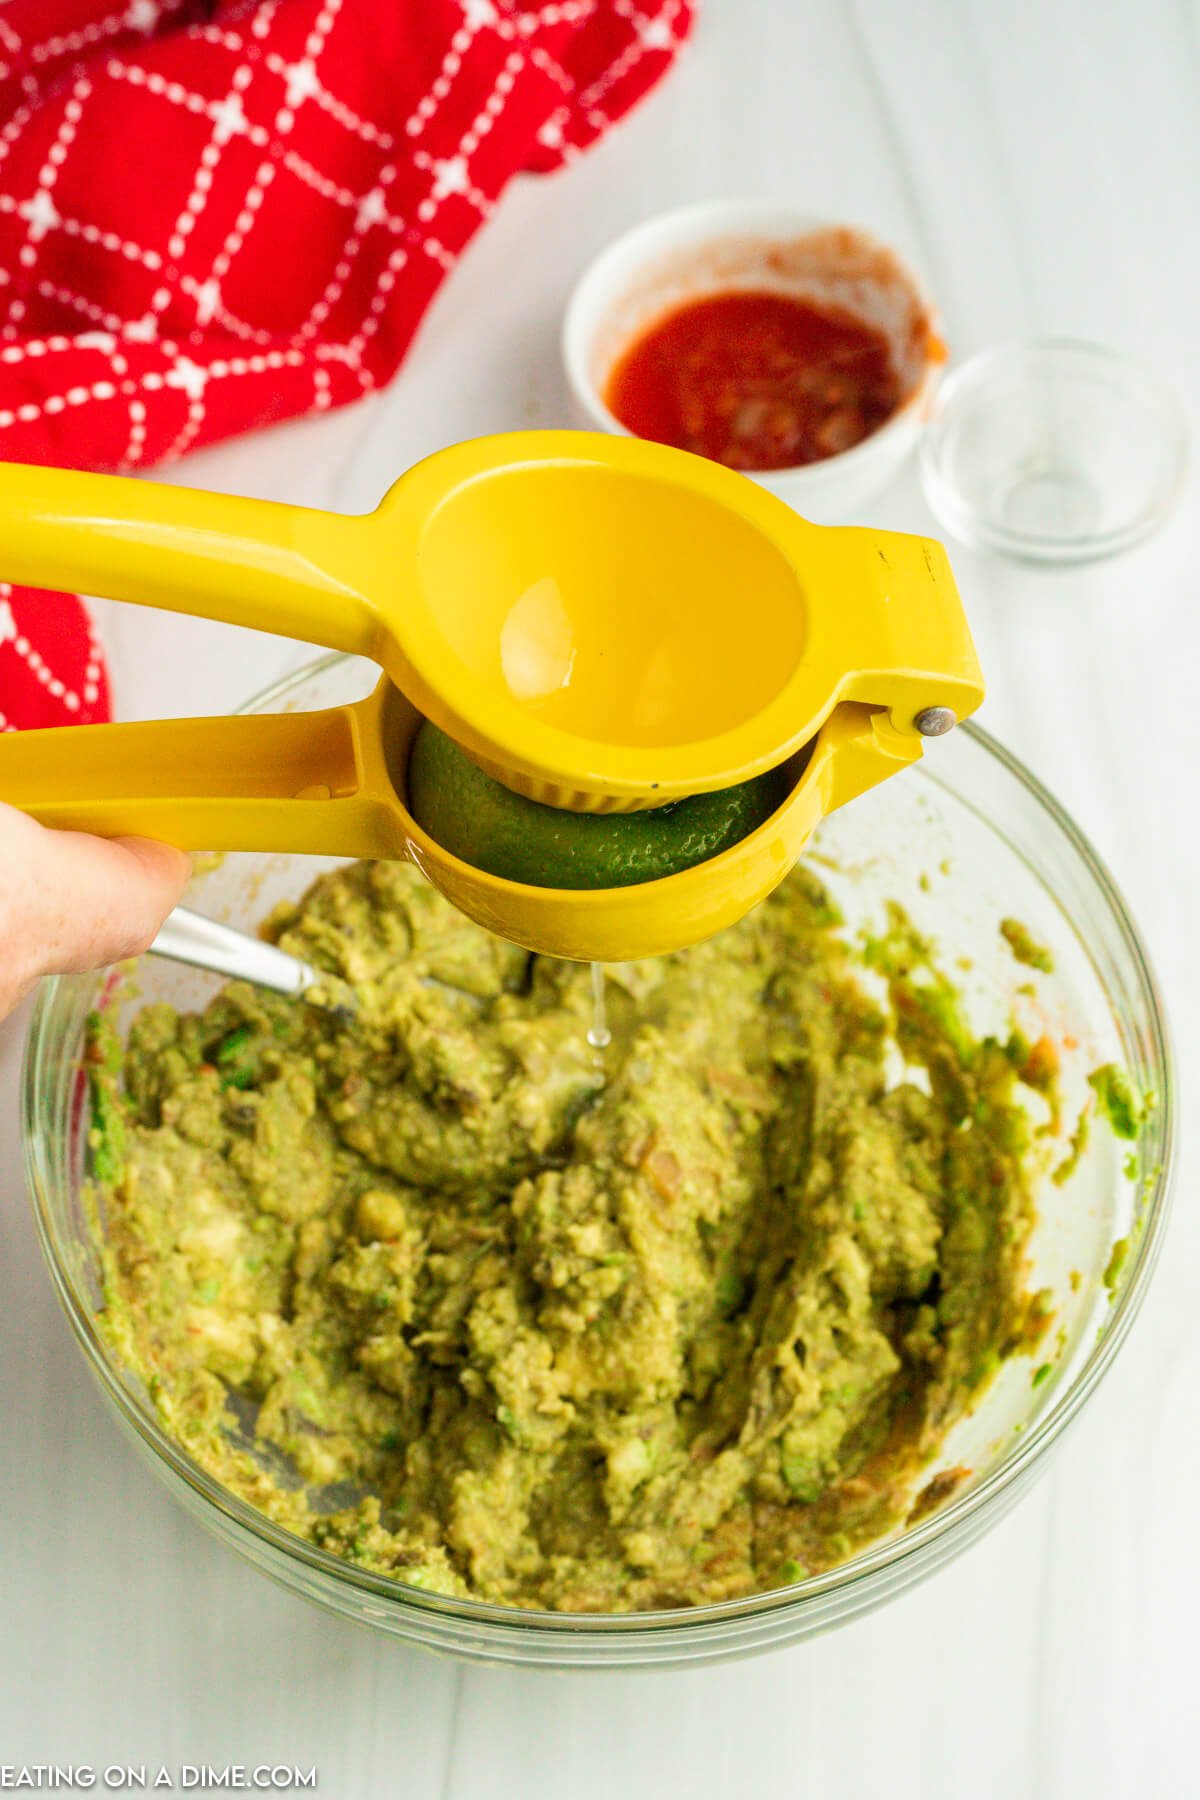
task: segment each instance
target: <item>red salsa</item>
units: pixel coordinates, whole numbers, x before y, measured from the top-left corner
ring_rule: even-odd
[[[683,305],[661,318],[623,352],[610,376],[605,397],[610,411],[636,436],[684,448],[739,470],[770,470],[812,463],[848,450],[879,428],[898,409],[902,396],[886,336],[852,314],[777,293],[738,291],[712,295]]]

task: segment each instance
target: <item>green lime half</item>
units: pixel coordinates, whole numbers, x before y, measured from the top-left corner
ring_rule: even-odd
[[[408,766],[408,804],[413,817],[441,846],[465,862],[500,877],[529,885],[570,889],[612,888],[639,884],[677,873],[720,854],[762,824],[781,805],[790,785],[786,769],[776,769],[730,789],[685,798],[659,808],[628,813],[586,814],[548,806],[515,793],[480,770],[457,744],[427,720],[415,735]]]

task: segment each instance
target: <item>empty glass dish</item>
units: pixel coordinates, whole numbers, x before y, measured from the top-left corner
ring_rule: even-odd
[[[1089,342],[1045,338],[1002,344],[976,356],[947,378],[921,444],[922,471],[928,502],[942,525],[964,543],[1032,562],[1067,564],[1102,558],[1133,546],[1164,520],[1180,490],[1186,456],[1186,426],[1176,401],[1150,370],[1128,354]]]

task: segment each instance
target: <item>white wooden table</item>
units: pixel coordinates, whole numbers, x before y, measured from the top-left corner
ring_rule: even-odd
[[[794,1795],[991,1798],[1196,1792],[1195,1614],[1200,1592],[1200,1218],[1188,1146],[1176,1217],[1152,1295],[1117,1368],[1031,1498],[958,1563],[887,1609],[830,1637],[742,1665],[670,1675],[571,1677],[460,1669],[336,1623],[265,1583],[183,1517],[137,1465],[95,1398],[41,1267],[23,1194],[15,1097],[22,1021],[0,1032],[0,1762],[317,1763],[325,1796],[411,1798]],[[633,121],[564,177],[521,184],[450,280],[393,391],[356,411],[258,436],[189,462],[187,482],[351,509],[372,505],[394,474],[423,452],[477,432],[565,419],[555,340],[564,296],[582,263],[616,231],[664,206],[715,194],[763,193],[870,226],[916,256],[941,300],[956,354],[1032,329],[1093,336],[1146,351],[1184,393],[1200,445],[1200,29],[1194,7],[1150,0],[710,0],[690,56]],[[1109,859],[1144,929],[1171,1003],[1187,1106],[1200,1081],[1196,723],[1200,689],[1200,580],[1192,557],[1200,504],[1193,489],[1168,528],[1147,547],[1108,567],[1052,577],[956,556],[992,688],[984,719],[1046,779]],[[190,620],[102,609],[123,715],[222,710],[309,654],[296,646]],[[872,512],[878,524],[929,530],[931,521],[910,471]]]

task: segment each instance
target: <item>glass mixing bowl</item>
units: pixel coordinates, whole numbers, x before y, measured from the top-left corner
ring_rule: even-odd
[[[1146,1290],[1165,1224],[1172,1165],[1173,1109],[1171,1063],[1162,1006],[1140,939],[1110,876],[1069,818],[1026,769],[981,731],[967,724],[930,748],[921,766],[834,814],[815,845],[818,872],[837,893],[851,930],[879,919],[886,898],[900,900],[962,986],[974,1027],[1004,1033],[1012,1013],[1034,1037],[1046,1029],[1064,1044],[1062,1073],[1068,1131],[1087,1093],[1086,1076],[1097,1065],[1115,1060],[1158,1099],[1136,1147],[1095,1128],[1073,1175],[1061,1188],[1046,1179],[1031,1248],[1033,1285],[1052,1289],[1057,1314],[1039,1351],[1009,1360],[973,1415],[955,1428],[928,1474],[967,1467],[973,1473],[945,1504],[835,1569],[777,1591],[716,1605],[644,1615],[564,1615],[448,1599],[361,1570],[293,1536],[220,1487],[165,1434],[143,1387],[115,1358],[96,1323],[102,1295],[84,1196],[88,1173],[86,1084],[79,1065],[86,1017],[106,989],[104,976],[64,977],[45,984],[33,1017],[23,1078],[26,1154],[38,1229],[56,1288],[89,1366],[114,1412],[158,1476],[209,1529],[274,1579],[333,1611],[405,1640],[469,1658],[564,1667],[666,1665],[727,1659],[803,1638],[866,1611],[931,1573],[994,1523],[1030,1483],[1048,1450],[1092,1394],[1123,1340]],[[315,858],[237,855],[198,879],[194,900],[212,915],[250,926],[280,897],[298,895],[324,865]],[[329,706],[360,697],[375,677],[371,666],[331,656],[314,663],[250,703],[258,712]],[[200,1006],[218,984],[212,977],[147,957],[136,972],[141,999]],[[997,926],[1015,916],[1055,954],[1054,974],[1036,976],[1016,963]],[[1120,1239],[1129,1240],[1124,1260],[1111,1254]]]

